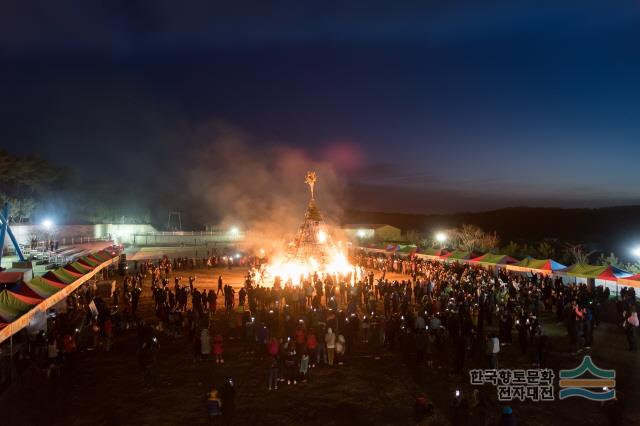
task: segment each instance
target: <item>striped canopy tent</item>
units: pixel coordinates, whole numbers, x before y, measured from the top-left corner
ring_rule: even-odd
[[[95,268],[88,266],[82,264],[78,262],[72,262],[72,263],[65,265],[64,268],[66,270],[73,273],[77,273],[83,275],[89,272]]]
[[[0,274],[0,288],[7,286],[11,286],[22,281],[23,274],[20,272],[16,272],[2,271]]]
[[[529,270],[535,270],[548,272],[552,272],[560,270],[567,267],[551,259],[536,259],[529,256],[524,259],[513,266]]]
[[[75,278],[78,278],[85,274],[80,272],[79,272],[72,268],[68,265],[63,266],[65,267],[59,268],[59,269],[72,276]]]
[[[617,279],[619,284],[624,286],[628,286],[640,288],[640,274],[637,274],[624,278]]]
[[[428,249],[423,249],[419,252],[422,256],[435,257],[441,257],[445,256],[448,252],[446,250],[442,249],[434,249],[430,248]]]
[[[561,270],[557,271],[568,275],[583,278],[590,278],[608,281],[616,281],[622,278],[627,278],[633,275],[631,273],[610,265],[599,265],[575,264]]]
[[[440,256],[442,258],[453,261],[466,260],[471,259],[472,255],[470,252],[463,251],[459,250],[455,250],[455,251],[448,253],[446,253]]]
[[[67,285],[58,282],[54,282],[43,278],[44,277],[36,277],[26,284],[27,286],[42,298],[46,298],[56,293],[65,287]]]
[[[31,309],[35,305],[41,301],[41,299],[34,299],[26,297],[19,297],[7,290],[0,291],[0,317],[7,322],[11,322]]]
[[[101,259],[103,258],[102,257],[98,257],[96,253],[91,253],[87,255],[87,257],[93,260],[99,264],[103,263],[105,261]]]
[[[33,299],[38,299],[42,300],[44,297],[35,291],[24,282],[21,282],[13,286],[8,289],[11,293],[16,295],[21,296],[27,297]]]
[[[115,253],[110,252],[105,250],[103,250],[96,253],[92,254],[96,259],[100,260],[100,263],[110,260],[114,257],[115,257]]]
[[[518,263],[519,261],[507,255],[505,255],[488,253],[481,256],[471,259],[470,262],[482,264],[493,265],[510,265]]]
[[[554,271],[566,268],[566,266],[559,263],[551,259],[536,259],[529,256],[524,259],[515,265],[517,266],[532,269],[542,270],[549,271]]]
[[[54,270],[50,271],[43,275],[44,278],[60,282],[64,284],[69,284],[77,279],[79,277],[70,273],[62,268],[59,268]]]
[[[83,256],[78,259],[79,264],[80,263],[89,266],[94,267],[98,266],[101,262],[94,258],[92,258],[88,256]]]

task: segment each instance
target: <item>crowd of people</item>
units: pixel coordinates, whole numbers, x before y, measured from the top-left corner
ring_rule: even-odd
[[[295,283],[276,280],[271,286],[260,282],[255,268],[249,270],[240,288],[226,284],[220,274],[214,275],[215,288],[199,289],[195,273],[184,279],[180,273],[200,267],[233,267],[235,260],[219,258],[161,260],[137,263],[112,293],[110,308],[89,288],[73,296],[82,299],[76,312],[83,313],[81,332],[62,316],[48,335],[37,336],[35,345],[50,359],[48,374],[59,374],[61,367],[73,370],[75,352],[83,350],[110,350],[114,330],[138,329],[137,356],[145,387],[153,388],[153,368],[159,347],[159,333],[189,340],[194,362],[210,361],[221,366],[225,364],[225,345],[232,340],[264,366],[266,391],[275,391],[312,380],[314,368],[335,368],[351,362],[355,353],[370,352],[377,356],[385,351],[398,354],[404,364],[441,371],[462,377],[470,366],[499,369],[501,349],[506,345],[518,345],[522,364],[540,368],[548,366],[549,338],[541,317],[545,312],[567,328],[567,351],[574,353],[589,350],[594,344],[594,330],[600,323],[610,295],[607,288],[563,283],[560,278],[534,273],[515,273],[466,264],[356,251],[351,253],[352,264],[366,272],[353,279],[353,275],[312,275]],[[638,321],[634,289],[622,290],[616,301],[616,312],[626,333],[630,350],[636,351]],[[487,403],[474,392],[469,395],[456,395],[453,406],[455,423],[462,424],[470,414],[484,416]],[[227,395],[235,393],[232,377],[222,387],[228,401],[220,400],[217,388],[208,393],[207,404],[211,416],[233,411]],[[154,326],[139,312],[142,293],[150,294],[155,315]],[[420,422],[434,410],[425,408],[422,400],[416,407],[416,421]],[[391,273],[403,274],[404,279],[390,279]],[[251,266],[256,263],[251,260],[237,260]],[[515,419],[515,414],[508,408],[508,419]]]
[[[594,342],[594,329],[600,324],[603,307],[610,297],[608,288],[563,283],[560,278],[539,274],[519,274],[469,265],[357,252],[352,255],[353,264],[370,271],[354,281],[350,275],[319,276],[306,277],[298,283],[275,281],[273,286],[262,286],[254,271],[250,270],[238,295],[236,308],[234,289],[218,280],[218,291],[199,291],[191,277],[185,286],[175,276],[173,289],[169,288],[168,275],[157,274],[163,267],[151,268],[155,307],[162,329],[166,328],[171,335],[185,334],[193,341],[194,359],[208,359],[212,354],[217,363],[223,363],[223,340],[234,339],[244,342],[249,352],[257,355],[265,364],[266,389],[274,391],[283,386],[294,385],[309,380],[313,368],[341,366],[357,348],[399,351],[405,362],[461,374],[474,360],[483,359],[484,368],[499,368],[499,353],[505,345],[518,344],[524,364],[542,368],[546,366],[550,341],[540,317],[544,312],[552,312],[557,321],[565,325],[568,338],[567,350],[576,353],[590,349]],[[635,331],[638,325],[633,289],[625,289],[618,301],[618,311],[624,321],[631,349],[636,348]],[[213,321],[217,307],[217,296],[220,292],[226,297],[222,325]],[[391,280],[387,278],[391,271],[412,277],[402,280]]]

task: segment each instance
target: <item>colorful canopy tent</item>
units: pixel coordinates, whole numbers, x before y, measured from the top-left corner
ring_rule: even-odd
[[[512,265],[508,265],[507,269],[514,271],[531,273],[532,272],[546,274],[550,274],[563,269],[567,267],[551,259],[536,259],[529,256],[524,259],[516,264]]]
[[[41,297],[46,298],[56,293],[62,289],[66,287],[66,285],[48,280],[41,277],[36,277],[28,283],[26,285],[33,291]]]
[[[76,273],[72,273],[68,271],[63,268],[58,268],[53,271],[54,274],[59,277],[66,283],[68,284],[74,281],[78,278],[85,274]]]
[[[432,257],[432,258],[445,256],[449,253],[446,250],[442,249],[424,249],[419,252],[421,256]]]
[[[567,274],[567,275],[583,278],[589,278],[610,281],[616,281],[621,278],[627,278],[632,276],[633,274],[618,268],[610,265],[606,266],[599,265],[575,264],[556,272]]]
[[[14,320],[31,309],[36,304],[41,300],[37,299],[32,299],[24,297],[18,297],[7,290],[0,291],[0,317],[9,322]]]
[[[99,262],[104,262],[109,260],[115,257],[116,253],[115,252],[111,252],[104,250],[99,251],[99,252],[92,254],[92,256],[99,260],[101,261]]]
[[[94,267],[82,264],[83,263],[78,262],[74,262],[68,265],[72,266],[76,271],[83,273],[87,273],[94,269]]]
[[[84,272],[81,273],[70,267],[68,266],[70,265],[66,265],[63,267],[59,269],[63,271],[63,272],[72,276],[73,277],[78,278],[85,274],[84,273]]]
[[[515,265],[514,266],[530,269],[546,271],[554,271],[561,270],[567,267],[551,259],[536,259],[529,256],[524,259]]]
[[[0,292],[0,343],[28,325],[38,315],[63,300],[84,283],[105,267],[113,263],[115,254],[107,260],[99,263],[99,267],[95,267],[90,272],[83,274],[78,278],[74,277],[67,271],[61,268],[53,271],[49,271],[41,277],[37,277],[24,284]],[[93,261],[90,257],[86,257],[88,261]],[[37,305],[39,309],[32,309]]]
[[[88,256],[81,256],[77,261],[81,263],[92,267],[96,267],[100,262],[93,258],[91,258]]]
[[[469,260],[472,256],[473,255],[469,252],[459,250],[455,250],[455,251],[448,253],[444,254],[440,257],[449,261],[460,261]]]
[[[19,272],[15,272],[4,271],[0,272],[0,288],[3,286],[8,286],[13,285],[22,281],[23,274]]]
[[[517,260],[507,255],[495,254],[488,253],[481,256],[471,259],[470,262],[491,265],[509,265],[518,263]]]
[[[34,299],[38,299],[42,300],[43,296],[36,292],[25,283],[21,282],[8,288],[9,291],[14,294],[27,297]]]
[[[633,287],[640,288],[640,274],[636,274],[629,277],[623,278],[618,279],[618,283],[623,286],[629,286]]]
[[[50,281],[56,282],[64,284],[68,284],[72,282],[78,278],[68,273],[61,268],[55,270],[49,271],[42,276],[44,278]]]

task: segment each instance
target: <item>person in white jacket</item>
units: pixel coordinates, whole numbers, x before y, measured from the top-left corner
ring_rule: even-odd
[[[331,328],[328,328],[327,332],[325,336],[325,341],[327,349],[328,359],[328,363],[331,367],[333,365],[335,350],[336,340],[336,336],[333,332]]]

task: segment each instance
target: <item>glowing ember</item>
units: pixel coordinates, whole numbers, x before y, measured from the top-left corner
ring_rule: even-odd
[[[273,283],[278,277],[283,284],[289,283],[294,285],[298,285],[305,280],[313,281],[315,276],[321,279],[325,279],[329,274],[335,281],[347,281],[353,285],[357,279],[361,276],[360,269],[350,264],[345,254],[334,247],[330,251],[328,259],[321,263],[317,259],[313,257],[289,259],[285,256],[275,258],[269,264],[264,265],[260,273],[262,280]]]

